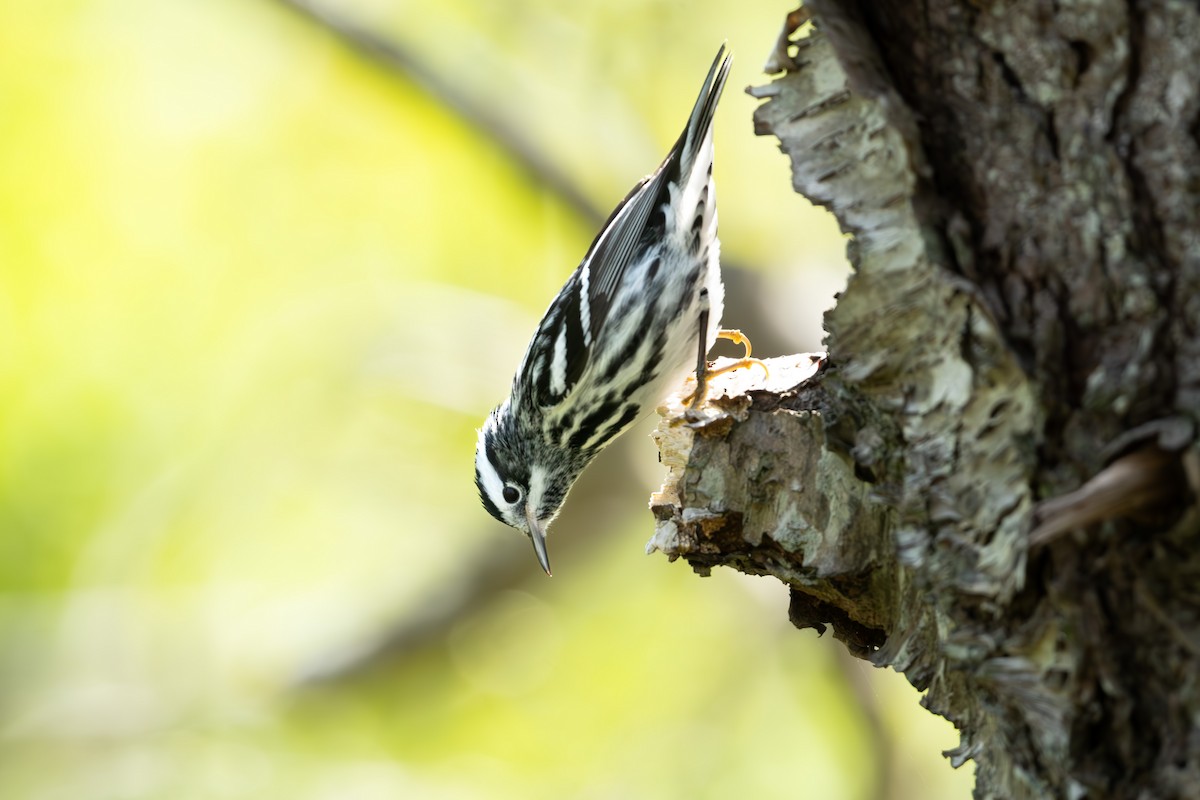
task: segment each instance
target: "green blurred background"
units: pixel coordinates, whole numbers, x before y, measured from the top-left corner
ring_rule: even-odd
[[[969,795],[970,769],[954,772],[937,752],[958,744],[952,728],[921,709],[903,678],[851,661],[836,642],[789,628],[782,587],[726,572],[703,579],[642,549],[653,530],[645,499],[661,478],[647,422],[600,458],[576,490],[550,541],[557,577],[542,576],[526,541],[482,512],[471,480],[475,427],[504,392],[538,316],[590,242],[595,223],[516,163],[489,127],[472,124],[414,81],[376,66],[276,0],[11,0],[0,4],[0,798],[86,800],[102,798],[960,798]],[[726,322],[780,348],[817,348],[821,313],[844,278],[843,241],[832,221],[791,193],[786,161],[770,141],[752,136],[753,100],[739,90],[754,82],[790,4],[610,0],[429,3],[327,0],[330,10],[398,43],[467,104],[506,126],[604,212],[659,160],[678,132],[717,46],[726,39],[738,57],[718,122],[717,177],[726,258],[744,266]]]

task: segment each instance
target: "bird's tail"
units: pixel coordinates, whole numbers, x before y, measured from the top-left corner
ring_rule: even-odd
[[[679,143],[681,177],[691,175],[696,165],[697,158],[705,151],[716,109],[729,73],[732,57],[726,45],[722,44],[707,75]]]

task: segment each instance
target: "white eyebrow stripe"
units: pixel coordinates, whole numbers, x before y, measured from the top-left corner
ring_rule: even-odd
[[[489,429],[493,427],[491,418],[485,424],[479,435],[479,443],[476,454],[476,468],[485,491],[499,509],[504,510],[507,504],[503,503],[503,494],[504,484],[498,472],[487,456],[487,448],[485,444],[485,440],[489,433]]]

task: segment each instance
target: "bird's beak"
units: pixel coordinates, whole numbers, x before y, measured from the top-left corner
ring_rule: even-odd
[[[538,561],[547,575],[552,575],[546,546],[544,533],[541,528],[537,519],[535,510],[527,507],[526,517],[529,528],[530,535]]]

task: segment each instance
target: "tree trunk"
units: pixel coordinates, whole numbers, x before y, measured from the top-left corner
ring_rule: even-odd
[[[1200,515],[1194,505],[1200,483],[1200,452],[1194,437],[1200,378],[1200,11],[1186,2],[993,3],[934,0],[921,4],[812,0],[815,28],[793,42],[785,37],[804,17],[796,11],[772,60],[782,75],[753,93],[767,100],[754,115],[758,132],[776,136],[792,161],[795,190],[830,208],[850,235],[854,275],[826,321],[828,357],[771,359],[769,378],[742,370],[718,377],[699,420],[669,402],[658,433],[669,480],[651,502],[658,521],[653,546],[705,573],[715,564],[778,577],[791,587],[791,620],[799,627],[831,627],[854,654],[902,672],[963,735],[952,761],[976,760],[979,798],[1200,798]]]

